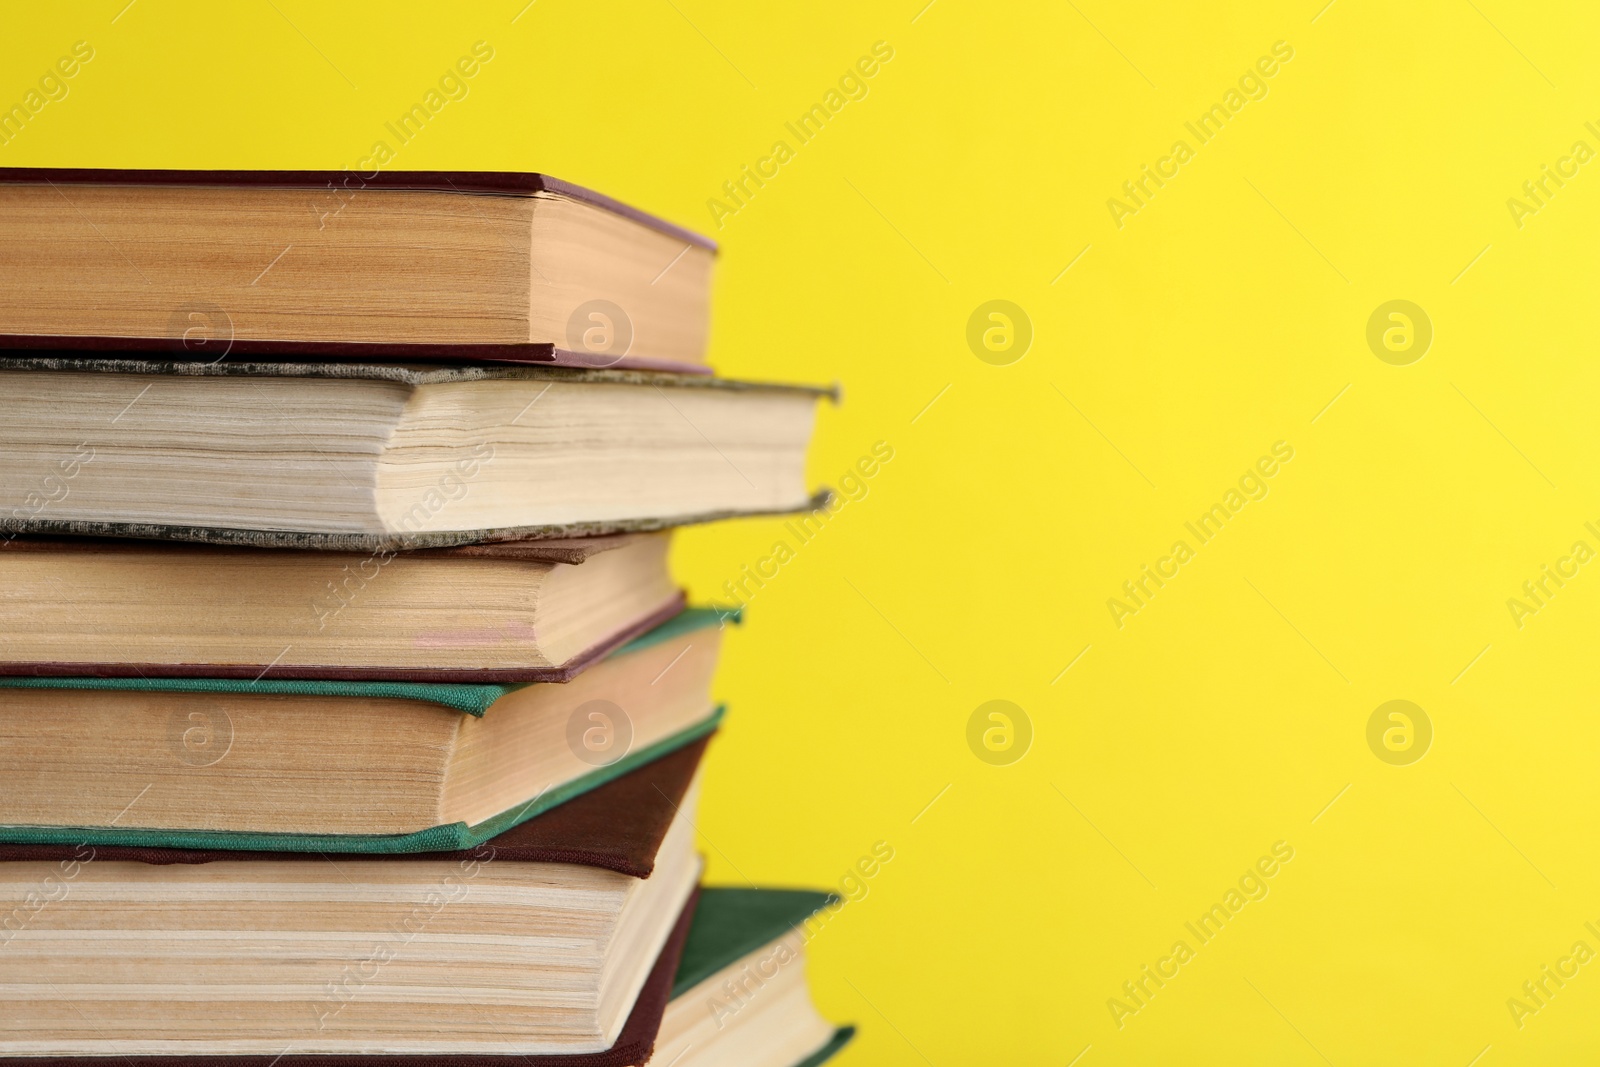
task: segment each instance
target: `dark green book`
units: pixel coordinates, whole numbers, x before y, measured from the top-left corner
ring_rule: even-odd
[[[804,975],[805,919],[836,898],[818,891],[703,887],[673,983],[672,994],[656,1044],[656,1060],[679,1067],[693,1067],[703,1055],[708,1062],[745,1064],[749,1067],[815,1067],[830,1059],[854,1037],[855,1027],[828,1025],[812,1006]]]
[[[0,843],[73,844],[301,852],[408,853],[467,849],[713,732],[722,716],[710,693],[725,612],[686,611],[565,684],[495,685],[220,679],[0,678]]]

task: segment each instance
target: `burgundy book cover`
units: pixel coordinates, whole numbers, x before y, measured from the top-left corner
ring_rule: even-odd
[[[652,875],[658,850],[686,794],[713,733],[554,808],[466,851],[394,854],[339,854],[339,863],[376,862],[433,857],[446,864],[474,858],[479,861],[577,864],[643,879]],[[95,860],[132,861],[158,865],[281,860],[292,853],[180,849],[151,847],[0,843],[0,861],[84,861],[86,848]]]
[[[363,179],[361,188],[518,196],[552,193],[602,208],[680,240],[714,251],[718,248],[713,240],[582,186],[538,173],[510,171],[380,171],[375,178]],[[268,186],[321,189],[329,185],[342,186],[352,173],[346,171],[77,168],[0,167],[0,183],[53,183],[59,185],[94,184],[228,186]]]
[[[706,737],[516,827],[466,852],[428,853],[444,865],[472,857],[480,861],[566,863],[589,866],[643,879],[652,875],[657,852],[687,792],[710,737]],[[83,1057],[0,1057],[0,1063],[34,1067],[108,1067],[136,1062],[141,1067],[349,1067],[508,1067],[520,1063],[538,1067],[635,1067],[650,1059],[699,896],[698,889],[688,902],[651,971],[613,1048],[596,1053],[547,1055],[303,1055]],[[283,853],[93,846],[91,859],[141,862],[159,865],[282,859]],[[0,861],[84,861],[83,846],[0,844]],[[384,862],[392,855],[340,855],[339,863]]]
[[[594,1053],[537,1055],[433,1054],[399,1055],[391,1054],[355,1055],[321,1054],[297,1055],[287,1051],[279,1056],[258,1055],[225,1056],[208,1055],[0,1057],[0,1064],[14,1064],[18,1067],[258,1067],[513,1067],[520,1064],[532,1067],[634,1067],[647,1063],[652,1055],[699,896],[697,889],[689,900],[654,965],[615,1044],[609,1049]]]
[[[231,339],[224,358],[247,358],[270,355],[294,359],[332,359],[531,363],[580,368],[606,367],[709,375],[711,369],[701,364],[627,356],[619,361],[564,349],[549,343],[475,344],[329,342]],[[492,171],[379,171],[374,178],[361,177],[359,188],[518,196],[552,193],[599,207],[679,240],[715,252],[718,246],[709,238],[581,186],[537,173]],[[321,190],[344,188],[353,175],[346,171],[252,170],[205,170],[0,167],[0,183],[50,183],[60,186],[91,184],[231,186],[272,186]],[[49,352],[88,356],[138,353],[196,355],[177,339],[166,337],[108,337],[0,334],[0,349],[14,355]]]
[[[687,604],[682,592],[673,600],[559,665],[544,667],[463,669],[380,667],[284,666],[269,664],[170,664],[102,662],[0,662],[0,676],[94,678],[190,678],[259,679],[271,671],[275,679],[334,681],[396,681],[445,684],[509,685],[568,682],[618,649],[680,614]],[[598,553],[621,546],[640,534],[616,534],[582,538],[507,541],[407,551],[416,557],[465,557],[554,564],[580,564]],[[0,552],[61,551],[118,551],[145,547],[129,540],[110,538],[82,538],[0,537]],[[197,543],[184,545],[185,551],[204,552],[218,547]]]
[[[559,666],[516,668],[449,668],[278,666],[271,664],[155,664],[56,662],[0,662],[0,676],[67,678],[159,678],[260,679],[270,671],[274,679],[357,682],[400,682],[477,685],[509,685],[568,682],[601,659],[680,614],[687,604],[681,592],[674,601]]]

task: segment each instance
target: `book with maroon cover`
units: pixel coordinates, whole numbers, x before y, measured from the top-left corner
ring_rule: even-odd
[[[368,172],[0,168],[0,289],[29,295],[0,305],[0,348],[170,355],[183,358],[282,357],[530,362],[570,366],[622,366],[702,373],[708,332],[710,279],[716,248],[711,240],[580,186],[531,172],[386,171],[377,166]]]
[[[687,934],[700,865],[692,847],[698,764],[707,742],[703,739],[471,849],[414,856],[253,853],[62,844],[0,846],[0,984],[8,989],[7,1010],[0,1014],[0,1057],[39,1064],[109,1063],[131,1057],[152,1067],[196,1062],[243,1067],[306,1067],[434,1063],[492,1067],[527,1059],[541,1066],[606,1067],[645,1062],[654,1044]]]
[[[264,552],[250,548],[103,538],[0,538],[0,634],[0,676],[367,680],[487,685],[569,681],[614,651],[677,615],[685,602],[668,569],[669,532],[568,539],[528,540],[410,551],[330,552],[295,550]]]

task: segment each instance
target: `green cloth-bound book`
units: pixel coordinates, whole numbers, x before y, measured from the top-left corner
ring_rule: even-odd
[[[806,997],[784,996],[803,981],[804,921],[836,899],[830,893],[808,890],[752,889],[729,887],[703,887],[676,975],[655,1058],[692,1067],[694,1049],[719,1041],[740,1040],[731,1024],[738,1021],[759,1039],[761,1063],[779,1063],[778,1051],[764,1046],[768,1034],[783,1034],[798,1045],[785,1067],[817,1067],[837,1054],[855,1036],[854,1026],[833,1027],[821,1019]]]
[[[824,1046],[794,1066],[796,1067],[818,1067],[830,1060],[854,1038],[856,1031],[855,1026],[842,1026],[835,1030],[834,1034]]]
[[[646,748],[635,750],[616,762],[544,792],[531,800],[476,824],[453,822],[406,834],[306,834],[88,826],[66,827],[0,825],[0,844],[81,844],[93,846],[127,846],[178,849],[367,854],[406,854],[468,850],[539,815],[716,731],[726,710],[719,706],[707,720]]]
[[[291,680],[0,677],[0,843],[379,854],[466,850],[715,731],[724,713],[709,695],[723,623],[739,615],[704,607],[684,612],[620,649],[570,684],[491,685]],[[533,753],[512,763],[503,753]]]
[[[829,893],[811,890],[749,889],[732,887],[703,887],[695,918],[673,983],[674,998],[746,955],[800,928],[805,920],[835,899]]]

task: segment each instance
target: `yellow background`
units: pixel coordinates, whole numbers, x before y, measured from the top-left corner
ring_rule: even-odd
[[[1600,120],[1592,8],[1489,0],[1192,4],[863,2],[788,7],[686,0],[346,4],[106,2],[7,7],[0,42],[0,103],[18,98],[79,38],[97,55],[0,155],[3,165],[322,168],[350,165],[478,39],[496,56],[397,159],[394,168],[543,170],[709,231],[708,199],[783,138],[796,156],[720,229],[712,356],[726,375],[845,383],[846,403],[822,414],[811,474],[830,483],[881,439],[895,459],[752,600],[749,623],[730,640],[720,686],[734,714],[711,759],[702,829],[714,881],[834,885],[881,840],[895,855],[814,940],[813,978],[825,1013],[864,1025],[844,1064],[1518,1064],[1577,1062],[1600,1047],[1600,964],[1589,964],[1519,1030],[1505,1002],[1600,923],[1593,640],[1600,622],[1600,564],[1589,564],[1519,630],[1505,604],[1599,520],[1595,271],[1600,164],[1588,165],[1519,229],[1505,203]],[[1278,440],[1296,450],[1269,486],[1120,630],[1105,605]],[[1106,1005],[1280,839],[1295,859],[1120,1030]],[[676,566],[702,600],[770,551],[782,525],[762,520],[686,532]],[[1391,298],[1417,302],[1436,330],[1425,359],[1399,368],[1379,361],[1364,341],[1368,315]],[[993,298],[1020,304],[1036,330],[1031,351],[1009,367],[981,363],[964,339],[972,309]],[[1420,763],[1390,767],[1366,746],[1367,717],[1391,698],[1422,706],[1436,734]],[[967,718],[991,698],[1025,708],[1035,737],[1020,763],[987,766],[966,745]],[[879,40],[895,55],[809,145],[784,130]],[[1295,55],[1208,145],[1184,130],[1280,39]],[[1119,230],[1105,202],[1182,137],[1196,156]]]

